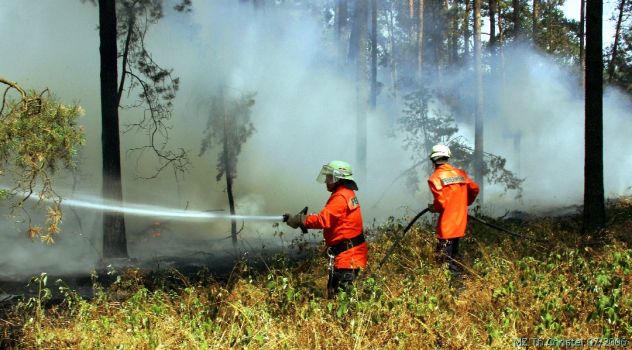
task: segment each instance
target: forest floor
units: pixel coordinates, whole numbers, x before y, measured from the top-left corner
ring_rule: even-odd
[[[82,280],[80,289],[75,288],[78,282],[50,281],[54,278],[42,274],[31,279],[31,292],[4,305],[0,314],[0,348],[75,349],[230,349],[480,349],[587,347],[632,348],[632,224],[632,198],[620,198],[608,202],[608,224],[606,230],[594,236],[581,235],[581,215],[498,220],[484,219],[518,233],[524,237],[511,236],[472,221],[461,244],[463,279],[456,282],[445,266],[435,262],[432,228],[422,224],[414,226],[380,271],[376,267],[409,218],[394,219],[366,231],[370,246],[370,262],[351,293],[342,292],[333,300],[326,298],[326,260],[319,247],[296,242],[303,250],[300,259],[289,258],[287,254],[274,254],[253,264],[253,259],[241,259],[221,278],[207,267],[187,269],[174,266],[158,270],[130,267],[96,273]]]

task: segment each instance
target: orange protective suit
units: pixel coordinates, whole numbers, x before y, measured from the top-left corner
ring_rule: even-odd
[[[339,185],[332,193],[325,206],[318,214],[311,214],[306,216],[304,224],[305,228],[312,229],[323,229],[323,233],[326,245],[329,247],[334,246],[346,239],[350,239],[360,235],[363,231],[363,224],[360,206],[354,191],[343,186]],[[334,266],[335,269],[350,269],[365,268],[367,263],[368,247],[366,242],[340,253],[335,257]]]
[[[437,235],[439,239],[446,239],[459,238],[464,236],[467,223],[467,209],[474,201],[480,190],[478,185],[468,177],[465,171],[454,167],[447,163],[438,165],[435,169],[434,173],[428,178],[428,183],[431,191],[434,197],[434,211],[440,213],[437,231]]]

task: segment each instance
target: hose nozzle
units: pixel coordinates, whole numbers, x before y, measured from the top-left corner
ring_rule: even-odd
[[[297,214],[300,214],[307,215],[308,207],[306,206]],[[287,222],[289,218],[289,215],[287,214],[283,214],[283,222]],[[302,233],[306,233],[308,232],[306,228],[302,226],[300,226]]]

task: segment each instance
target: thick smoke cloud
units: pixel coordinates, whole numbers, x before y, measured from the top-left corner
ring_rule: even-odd
[[[182,79],[176,100],[169,143],[191,151],[192,169],[176,181],[168,171],[155,180],[139,180],[137,175],[151,173],[157,164],[147,158],[137,159],[134,154],[123,153],[124,195],[125,201],[182,209],[228,211],[224,182],[215,182],[216,149],[197,157],[208,117],[210,100],[221,85],[232,97],[248,92],[257,92],[252,118],[257,131],[243,147],[234,190],[239,214],[279,215],[287,211],[296,213],[307,204],[312,212],[320,209],[329,195],[323,185],[314,181],[322,164],[334,159],[348,160],[355,166],[355,86],[352,69],[342,65],[331,36],[316,16],[289,6],[269,6],[259,12],[237,1],[195,1],[192,14],[180,14],[166,8],[165,17],[147,33],[147,46],[156,61]],[[485,148],[508,159],[509,167],[526,179],[524,198],[520,203],[492,188],[488,195],[490,210],[525,209],[580,204],[583,186],[583,106],[580,88],[570,73],[546,57],[523,48],[506,54],[507,74],[493,106],[488,106]],[[96,7],[74,1],[51,2],[23,1],[0,4],[0,37],[4,52],[0,60],[0,75],[29,88],[50,88],[61,100],[80,103],[88,113],[83,119],[89,143],[82,149],[77,181],[63,173],[56,181],[63,195],[79,194],[98,197],[101,185],[98,13]],[[0,277],[58,271],[89,271],[99,264],[101,213],[77,208],[78,216],[67,209],[58,243],[50,248],[24,238],[24,218],[6,215],[0,237]],[[392,182],[410,163],[410,154],[402,149],[402,136],[387,137],[401,113],[401,107],[371,111],[368,121],[368,173],[358,193],[367,226],[375,219],[415,213],[431,199],[424,182],[428,174],[420,173],[418,192],[405,188],[403,181]],[[131,256],[148,260],[166,256],[231,253],[228,221],[193,222],[126,216]],[[630,181],[625,175],[632,167],[626,130],[631,130],[628,98],[614,90],[608,90],[605,102],[605,131],[606,189],[609,196],[629,192]],[[299,233],[283,226],[275,227],[270,223],[245,222],[240,241],[242,249],[285,245]],[[124,134],[121,145],[126,149],[147,143],[143,134]],[[473,143],[473,128],[470,120],[459,118],[462,135]],[[121,113],[121,124],[132,123],[141,111],[126,110]],[[519,154],[510,135],[522,134]],[[460,71],[447,75],[458,79],[468,79]],[[461,82],[464,90],[475,85],[466,80]],[[283,242],[274,232],[284,230]],[[160,238],[151,237],[154,231],[163,232]]]
[[[525,178],[523,200],[515,204],[498,202],[503,207],[539,211],[547,208],[581,204],[583,200],[584,141],[584,104],[582,87],[575,68],[558,65],[553,58],[536,52],[526,46],[507,51],[504,61],[506,68],[504,78],[489,82],[490,90],[497,93],[491,98],[491,105],[486,116],[485,145],[486,151],[499,154],[508,159],[509,168],[517,172],[520,177]],[[604,96],[604,165],[606,195],[612,197],[630,192],[631,183],[624,169],[632,169],[632,157],[624,151],[630,144],[627,134],[632,124],[627,112],[632,105],[630,98],[615,88],[608,87]]]

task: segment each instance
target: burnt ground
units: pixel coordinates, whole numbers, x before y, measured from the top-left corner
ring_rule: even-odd
[[[94,296],[93,282],[106,288],[112,285],[123,271],[132,269],[142,274],[142,282],[148,289],[176,287],[210,278],[225,283],[229,288],[232,273],[236,271],[242,276],[244,266],[254,273],[266,271],[269,266],[278,266],[279,261],[284,260],[283,264],[290,265],[304,261],[306,257],[319,253],[318,242],[301,241],[302,249],[282,247],[262,247],[247,250],[242,247],[239,255],[229,253],[226,249],[209,252],[191,250],[186,253],[173,254],[169,251],[163,251],[159,254],[146,254],[144,259],[115,260],[102,262],[93,277],[90,273],[80,273],[48,276],[47,288],[52,292],[52,299],[46,304],[54,305],[63,301],[56,280],[62,280],[64,284],[88,300]],[[12,348],[21,331],[21,326],[6,323],[8,311],[18,303],[38,295],[38,283],[29,283],[31,276],[16,279],[0,278],[0,348]],[[614,203],[609,203],[607,228],[601,235],[632,245],[632,232],[629,228],[632,223],[632,199],[625,198]],[[577,214],[575,207],[570,213],[548,218],[554,225],[548,224],[549,228],[564,232],[576,241],[581,227],[581,216]],[[526,227],[544,221],[546,217],[521,213],[511,213],[499,218],[498,225],[519,231]],[[189,245],[201,249],[207,242],[194,242]],[[143,249],[147,250],[149,242],[142,242]],[[168,243],[170,250],[174,246]]]
[[[163,242],[166,237],[162,237],[162,241],[152,248],[153,240],[145,240],[129,244],[131,255],[139,258],[104,261],[100,263],[93,276],[89,272],[62,274],[49,274],[47,286],[52,292],[51,304],[62,301],[57,282],[59,280],[83,297],[89,299],[93,297],[93,282],[105,287],[109,287],[124,270],[135,269],[144,275],[144,282],[153,280],[175,278],[185,278],[191,282],[210,277],[218,281],[227,281],[237,265],[246,266],[252,271],[265,271],[267,267],[276,264],[280,255],[288,263],[298,262],[314,253],[318,254],[320,241],[312,239],[302,239],[287,246],[267,246],[257,243],[240,242],[239,253],[235,253],[230,244],[207,251],[195,250],[210,246],[208,240],[188,240],[180,244],[192,249],[175,251],[173,242]],[[520,232],[523,228],[548,219],[556,224],[550,227],[566,232],[570,239],[577,240],[581,225],[581,207],[572,206],[549,212],[550,216],[535,215],[522,212],[507,213],[499,218],[490,222]],[[632,198],[627,197],[609,203],[607,228],[604,235],[632,245],[632,233],[629,229],[632,218]],[[19,278],[4,278],[0,275],[0,319],[4,311],[22,300],[37,296],[39,285],[30,280],[38,275]],[[504,235],[494,230],[490,230],[496,235]],[[481,227],[476,223],[472,223],[473,227]]]
[[[83,299],[90,299],[94,297],[94,283],[107,289],[115,282],[117,277],[131,270],[138,271],[143,276],[142,283],[146,285],[150,281],[159,279],[163,282],[183,284],[182,275],[193,281],[203,273],[219,280],[227,280],[237,260],[227,256],[220,256],[203,253],[185,257],[171,256],[154,257],[150,260],[121,259],[105,261],[92,273],[79,273],[53,274],[47,275],[47,282],[45,287],[49,289],[52,294],[50,300],[46,301],[45,307],[50,307],[61,303],[65,299],[58,287],[66,286],[80,295]],[[22,325],[15,322],[11,315],[15,306],[38,296],[40,285],[34,278],[39,276],[0,279],[0,349],[6,349],[18,348],[18,340],[23,332]],[[179,281],[171,276],[178,275]]]
[[[287,263],[299,262],[314,253],[315,249],[268,249],[264,252],[258,251],[241,251],[238,256],[221,253],[215,253],[199,252],[182,256],[155,256],[148,260],[128,259],[113,259],[101,262],[99,267],[92,273],[47,274],[46,288],[50,289],[52,295],[47,304],[54,305],[63,301],[63,296],[59,290],[59,286],[66,286],[84,298],[91,299],[94,295],[93,283],[106,288],[116,281],[117,277],[133,270],[138,276],[142,276],[142,282],[149,288],[156,287],[164,287],[165,283],[172,285],[182,285],[185,280],[189,283],[194,283],[203,279],[211,279],[222,282],[228,282],[232,273],[238,268],[242,274],[244,267],[253,272],[261,272],[278,263],[280,259]],[[0,279],[0,320],[12,306],[33,297],[37,297],[40,286],[35,276]]]

